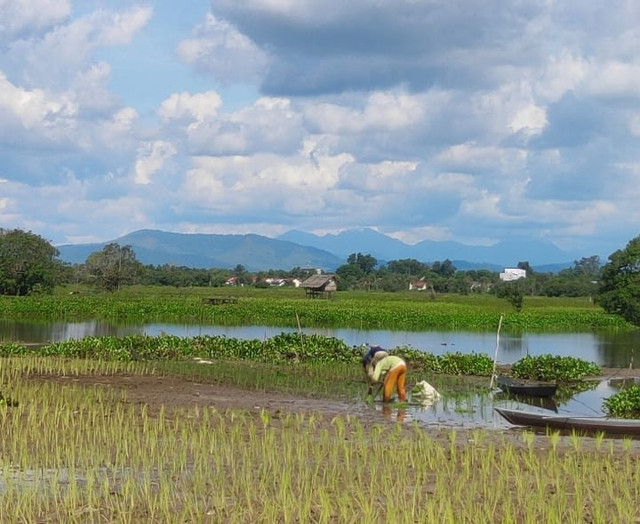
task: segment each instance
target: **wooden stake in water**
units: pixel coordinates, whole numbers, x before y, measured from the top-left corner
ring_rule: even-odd
[[[297,322],[300,341],[301,347],[304,353],[304,339],[301,327],[301,324],[299,316],[297,312],[295,314]],[[299,358],[297,354],[296,356]]]
[[[501,314],[499,321],[496,338],[496,345],[494,354],[493,367],[490,384],[490,391],[492,390],[496,373],[497,357],[498,359],[499,341],[500,333],[503,317]]]

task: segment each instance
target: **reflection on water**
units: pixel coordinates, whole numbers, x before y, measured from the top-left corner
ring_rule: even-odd
[[[409,422],[413,421],[422,425],[459,429],[490,428],[507,428],[513,426],[494,411],[493,407],[504,407],[512,409],[577,416],[605,416],[603,409],[603,400],[620,391],[620,382],[606,379],[591,385],[589,389],[560,397],[546,399],[507,395],[502,392],[483,393],[477,392],[464,395],[453,393],[444,388],[439,389],[443,398],[426,406],[413,403],[405,407],[395,407],[394,404],[386,405],[376,402],[374,408],[387,419],[402,422]]]
[[[9,320],[0,320],[0,342],[16,341],[26,343],[39,343],[56,342],[88,336],[123,336],[135,334],[143,334],[154,336],[165,334],[187,337],[206,335],[215,335],[241,339],[266,339],[283,332],[296,332],[296,328],[286,328],[266,326],[219,326],[159,323],[143,324],[118,324],[111,322],[95,320],[80,322],[28,322]],[[510,365],[528,354],[533,356],[547,354],[578,357],[606,367],[627,367],[634,362],[635,350],[640,347],[640,330],[622,332],[556,333],[501,333],[497,362]],[[374,344],[389,348],[407,346],[439,355],[447,352],[484,353],[493,357],[496,345],[496,334],[488,332],[446,331],[431,331],[423,332],[407,331],[316,328],[302,328],[304,333],[335,337],[342,340],[348,345]]]
[[[118,325],[108,322],[95,320],[76,322],[57,321],[53,322],[29,322],[0,319],[0,342],[45,343],[59,342],[72,339],[78,339],[90,336],[124,336],[144,333],[144,326],[136,325]]]

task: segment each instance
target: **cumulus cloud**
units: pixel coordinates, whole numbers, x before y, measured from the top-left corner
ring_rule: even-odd
[[[222,104],[222,100],[218,93],[214,91],[210,91],[193,95],[186,92],[173,94],[167,99],[163,101],[159,110],[159,115],[166,120],[175,119],[186,119],[197,122],[201,122],[206,119],[215,116]]]
[[[303,214],[317,214],[325,208],[327,195],[336,184],[340,169],[353,160],[349,155],[325,156],[317,157],[313,163],[303,155],[289,158],[280,158],[270,154],[257,154],[250,157],[243,156],[221,157],[199,157],[195,159],[193,168],[187,172],[182,192],[189,200],[208,209],[215,215],[226,215],[235,216],[242,215],[257,216],[273,214],[278,209],[294,215]]]
[[[361,0],[215,0],[210,13],[198,12],[192,3],[130,4],[108,0],[99,5],[41,0],[0,0],[0,180],[0,219],[37,230],[39,226],[74,239],[93,237],[83,227],[104,231],[105,236],[155,224],[171,229],[239,231],[282,231],[288,228],[337,232],[348,227],[374,227],[411,242],[426,238],[485,242],[516,230],[573,246],[601,235],[601,243],[632,234],[616,225],[637,218],[639,110],[639,3],[626,1],[612,9],[606,2],[536,1],[474,3]],[[61,198],[55,209],[24,203],[30,193],[35,198]],[[134,204],[140,211],[128,226],[118,213]],[[81,225],[73,222],[73,198],[86,218]],[[143,91],[145,107],[126,91]],[[158,78],[157,82],[134,83],[137,78]]]
[[[134,179],[136,184],[146,185],[151,183],[153,175],[160,171],[168,160],[176,154],[176,148],[169,142],[159,140],[144,144],[138,154],[138,157],[135,163],[135,168]]]
[[[217,19],[213,14],[209,14],[203,24],[197,27],[192,38],[186,39],[179,44],[177,51],[182,60],[194,66],[199,70],[212,74],[214,78],[224,83],[229,82],[251,82],[261,77],[268,65],[268,54],[252,42],[250,38],[240,32],[226,21]]]
[[[71,12],[71,0],[0,0],[0,44],[5,43],[13,38],[22,37],[34,32],[49,28],[65,20]]]
[[[63,137],[69,129],[75,127],[77,108],[75,101],[67,95],[56,95],[49,93],[42,89],[26,89],[12,84],[0,71],[0,114],[3,118],[2,133],[9,137],[34,140],[34,135],[54,140]]]
[[[209,92],[193,95],[186,93],[173,94],[162,102],[159,114],[165,122],[167,131],[181,137],[185,144],[186,150],[196,155],[241,155],[258,152],[289,153],[296,151],[300,144],[301,136],[306,132],[302,127],[303,116],[300,110],[293,107],[289,100],[281,98],[261,97],[252,104],[231,113],[221,113],[222,98],[214,90]]]
[[[68,86],[78,72],[87,67],[89,58],[95,49],[105,46],[117,46],[129,44],[132,39],[148,22],[152,13],[151,8],[135,6],[123,12],[115,12],[99,10],[73,20],[65,20],[66,23],[53,26],[42,34],[37,34],[11,42],[0,64],[13,71],[19,72],[20,81],[28,85],[40,85],[45,84],[55,89],[61,89]]]

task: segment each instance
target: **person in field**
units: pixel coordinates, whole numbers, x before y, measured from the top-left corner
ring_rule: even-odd
[[[368,395],[372,394],[374,385],[378,384],[382,384],[383,394],[383,403],[389,403],[394,390],[397,391],[398,397],[401,402],[406,402],[407,398],[405,385],[407,368],[404,360],[397,356],[391,355],[379,346],[372,346],[363,357],[362,362],[365,373],[366,373],[369,386]]]

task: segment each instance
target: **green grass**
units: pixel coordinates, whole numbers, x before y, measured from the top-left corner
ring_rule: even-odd
[[[493,331],[497,328],[499,317],[503,316],[503,329],[509,331],[589,331],[595,329],[631,329],[630,325],[619,317],[605,313],[601,308],[584,299],[525,297],[523,310],[518,314],[507,302],[492,295],[438,295],[434,298],[420,293],[338,292],[334,300],[308,300],[301,289],[207,288],[180,288],[131,286],[114,293],[92,293],[86,290],[79,294],[69,294],[70,288],[59,289],[55,295],[26,297],[0,297],[0,318],[76,319],[99,318],[121,321],[143,322],[156,321],[217,325],[253,325],[321,327],[348,327],[361,329],[424,330],[436,329]],[[214,306],[202,304],[203,297],[223,297],[236,296],[237,303]]]

